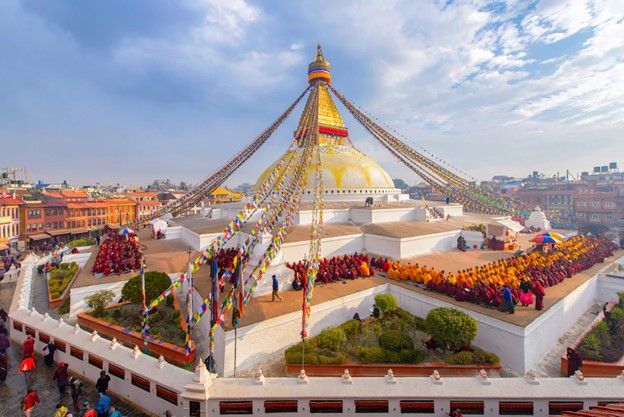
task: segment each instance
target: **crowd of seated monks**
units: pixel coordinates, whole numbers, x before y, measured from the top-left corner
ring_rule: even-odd
[[[141,266],[141,259],[142,255],[139,243],[139,239],[137,235],[133,233],[121,235],[113,230],[102,243],[93,268],[93,273],[100,273],[105,275],[118,274],[126,272],[130,270],[138,270]]]
[[[389,278],[397,280],[408,280],[424,285],[428,289],[454,298],[458,301],[467,301],[497,308],[501,302],[501,294],[504,284],[509,287],[515,300],[520,300],[521,292],[520,287],[523,282],[531,283],[529,288],[542,288],[554,286],[577,273],[587,269],[613,255],[618,246],[605,238],[593,236],[573,236],[547,252],[536,250],[530,253],[515,256],[453,273],[409,263],[403,264],[397,261],[388,261],[389,265],[386,271]]]
[[[315,282],[318,283],[327,283],[339,281],[346,279],[352,279],[369,277],[375,274],[375,269],[379,264],[376,258],[369,259],[368,255],[356,253],[352,255],[337,256],[330,258],[324,258],[320,261],[319,268]],[[286,263],[286,267],[294,271],[294,281],[300,283],[304,282],[304,276],[306,269],[306,265],[302,260],[297,263]]]

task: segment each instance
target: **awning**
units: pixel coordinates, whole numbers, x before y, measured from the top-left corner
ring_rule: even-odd
[[[39,240],[48,239],[51,237],[47,234],[37,234],[33,235],[27,236],[30,240],[36,241]]]
[[[87,233],[91,230],[87,228],[81,228],[79,229],[75,229],[71,230],[71,234],[73,235]]]
[[[515,221],[509,219],[505,219],[503,220],[498,220],[497,223],[501,224],[507,227],[513,231],[515,232],[519,232],[525,229],[526,228],[519,223]]]
[[[0,251],[3,250],[5,250],[9,248],[9,246],[4,243],[0,243]]]
[[[71,233],[71,230],[69,229],[57,229],[53,230],[50,230],[45,232],[51,236],[57,236]]]

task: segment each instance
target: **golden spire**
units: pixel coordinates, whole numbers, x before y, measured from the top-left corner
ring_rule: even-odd
[[[311,84],[317,81],[323,81],[331,83],[330,64],[326,61],[324,59],[322,51],[320,44],[318,44],[314,61],[308,65],[308,82]]]

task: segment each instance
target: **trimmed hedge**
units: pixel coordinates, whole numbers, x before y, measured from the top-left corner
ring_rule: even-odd
[[[83,246],[92,246],[96,244],[96,240],[97,239],[88,237],[86,238],[78,239],[70,241],[67,245],[71,248]]]
[[[78,271],[79,267],[74,261],[70,263],[63,263],[57,268],[50,268],[49,272],[50,278],[48,281],[48,289],[51,299],[59,299],[75,275]]]
[[[390,330],[380,335],[378,340],[379,346],[385,349],[390,351],[399,352],[403,350],[414,350],[414,342],[410,336],[397,330]]]
[[[485,364],[498,364],[500,361],[499,357],[493,353],[484,350],[479,348],[473,347],[471,351],[461,351],[454,354],[447,360],[448,364],[455,365],[462,365]]]

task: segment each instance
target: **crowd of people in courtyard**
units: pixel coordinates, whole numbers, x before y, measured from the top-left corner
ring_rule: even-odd
[[[315,282],[326,284],[331,282],[335,282],[347,279],[365,278],[375,274],[375,271],[371,264],[368,256],[357,252],[352,255],[337,256],[330,258],[324,258],[320,261],[319,268]],[[306,264],[301,260],[300,262],[291,264],[287,262],[285,266],[294,271],[294,278],[293,283],[294,287],[302,287],[305,281]]]
[[[459,271],[455,273],[437,270],[423,265],[390,261],[384,262],[382,268],[391,279],[403,281],[409,280],[423,285],[429,290],[448,295],[458,301],[467,301],[493,308],[499,308],[510,313],[514,312],[513,305],[519,303],[524,306],[533,304],[532,296],[535,295],[535,308],[539,310],[543,309],[544,288],[551,287],[558,284],[577,273],[587,269],[613,255],[614,251],[618,248],[617,244],[602,237],[590,236],[574,236],[547,252],[537,250],[524,254]]]
[[[140,269],[141,265],[142,254],[138,237],[135,233],[121,234],[115,231],[111,231],[106,235],[106,239],[102,241],[93,269],[93,273],[106,275],[117,274]]]

